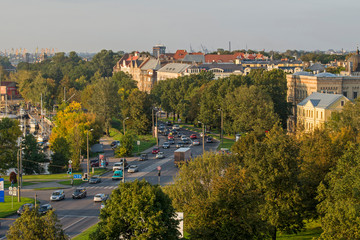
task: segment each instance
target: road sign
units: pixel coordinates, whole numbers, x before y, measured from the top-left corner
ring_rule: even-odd
[[[82,179],[82,175],[80,174],[74,174],[73,177],[75,179]]]
[[[4,202],[5,200],[4,185],[4,179],[2,178],[0,178],[0,202]]]
[[[161,171],[161,166],[158,166],[157,169],[159,171]]]
[[[137,141],[137,145],[139,146],[141,142],[139,141]]]
[[[69,160],[68,163],[71,164],[72,162],[72,160]]]
[[[9,195],[12,196],[16,196],[17,194],[17,188],[15,187],[9,187]]]

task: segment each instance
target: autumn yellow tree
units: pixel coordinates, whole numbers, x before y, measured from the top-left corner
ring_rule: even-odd
[[[80,158],[81,150],[85,151],[86,149],[87,134],[89,130],[89,142],[92,143],[97,141],[101,136],[102,132],[101,123],[97,119],[95,114],[87,113],[83,110],[80,103],[76,102],[72,102],[63,110],[58,112],[55,119],[55,126],[52,131],[50,142],[53,143],[58,138],[64,138],[70,146],[70,154],[74,169],[79,169],[80,165]],[[53,151],[57,152],[57,149],[52,149]],[[90,131],[91,128],[94,131]]]

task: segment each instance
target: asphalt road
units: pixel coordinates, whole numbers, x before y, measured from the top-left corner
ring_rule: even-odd
[[[85,183],[80,186],[87,188],[87,197],[83,199],[72,199],[71,196],[75,188],[64,189],[66,198],[61,201],[51,203],[61,223],[66,234],[73,237],[79,234],[91,226],[98,222],[98,218],[100,211],[100,207],[101,203],[95,203],[93,200],[94,195],[99,193],[110,194],[114,190],[120,182],[111,180],[112,170],[106,174],[102,176],[102,183],[94,184]],[[158,184],[158,174],[157,167],[162,166],[160,181],[162,186],[173,183],[173,177],[177,175],[178,169],[173,162],[173,153],[176,149],[175,144],[168,149],[159,148],[165,155],[165,159],[155,159],[155,154],[148,153],[149,157],[148,161],[141,161],[137,158],[127,158],[128,164],[136,164],[139,168],[139,172],[125,174],[125,181],[132,181],[136,179],[144,179],[153,184]],[[41,204],[50,203],[50,196],[53,190],[35,191],[22,191],[22,196],[27,197],[33,197],[37,194],[37,199],[40,200]],[[108,158],[109,164],[108,168],[112,168],[112,165],[120,160],[113,157],[113,152],[110,147],[111,140],[103,140],[105,154]],[[4,239],[6,232],[13,221],[7,220],[1,222],[0,235],[0,239]],[[191,146],[193,157],[202,154],[202,139],[200,139],[200,146]],[[212,143],[205,143],[205,151],[213,151],[218,147],[218,142]],[[159,143],[160,147],[167,140],[165,136],[159,136]],[[193,132],[188,131],[181,129],[180,131],[183,135],[190,136]],[[175,138],[175,143],[181,140],[179,138]],[[15,215],[8,218],[17,218],[17,215]],[[196,135],[200,138],[198,134]]]

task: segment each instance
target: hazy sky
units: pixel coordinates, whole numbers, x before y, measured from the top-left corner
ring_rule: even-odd
[[[0,50],[15,48],[26,48],[32,52],[36,47],[43,48],[55,48],[59,51],[96,52],[105,49],[130,51],[135,50],[144,51],[151,51],[153,45],[161,43],[167,46],[167,51],[173,52],[177,49],[189,49],[190,45],[196,50],[200,50],[201,44],[211,50],[222,48],[228,49],[228,44],[231,40],[232,49],[244,49],[247,45],[249,49],[281,50],[292,49],[315,50],[339,49],[354,50],[360,41],[359,21],[360,0],[354,0],[176,0],[53,0],[0,0]]]

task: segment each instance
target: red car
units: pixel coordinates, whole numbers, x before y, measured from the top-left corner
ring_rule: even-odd
[[[168,140],[174,139],[174,136],[172,135],[168,135]]]
[[[154,149],[153,147],[152,154],[156,154],[160,151],[159,148],[155,147]]]
[[[196,139],[197,137],[197,135],[196,134],[192,134],[191,136],[190,134],[190,139]]]

